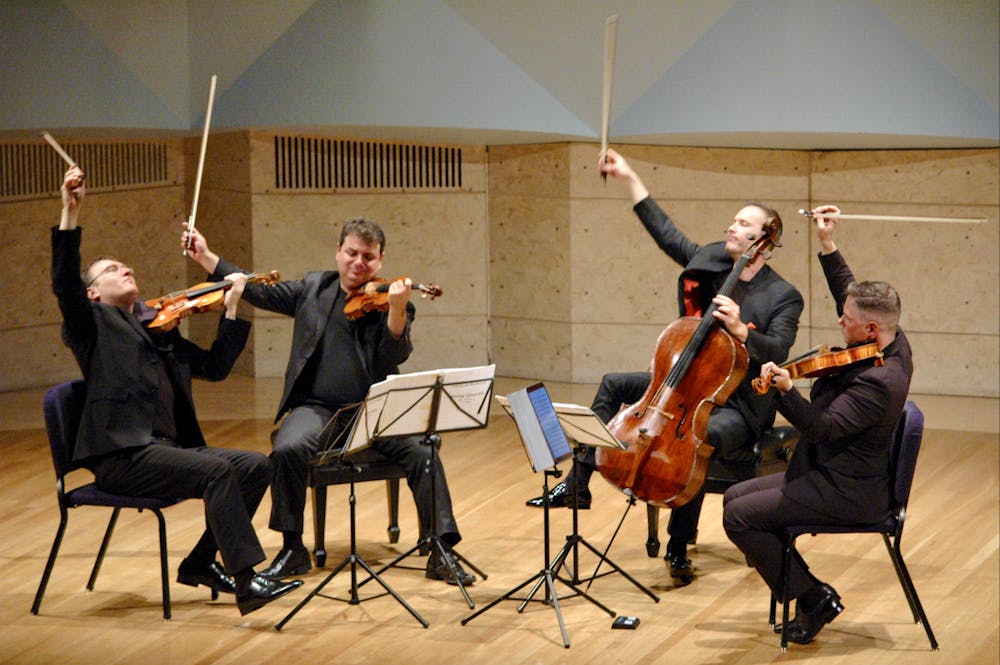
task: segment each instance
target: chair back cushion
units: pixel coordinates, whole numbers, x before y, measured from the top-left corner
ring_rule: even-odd
[[[72,461],[73,452],[81,415],[86,395],[86,386],[84,381],[79,380],[56,385],[46,392],[43,402],[43,412],[56,474],[58,478],[82,466]]]
[[[896,509],[905,508],[909,498],[913,480],[924,427],[924,417],[921,411],[914,402],[907,400],[895,432],[891,458],[893,485],[893,498]]]

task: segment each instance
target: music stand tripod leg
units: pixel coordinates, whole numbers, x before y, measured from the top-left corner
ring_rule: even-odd
[[[544,548],[544,562],[546,567],[467,617],[461,620],[460,624],[464,626],[473,619],[505,600],[523,600],[518,609],[519,614],[538,590],[544,585],[546,590],[546,598],[543,602],[551,605],[556,613],[565,648],[570,648],[569,638],[558,602],[558,598],[551,569],[549,567],[549,527],[548,476],[558,477],[562,473],[557,469],[544,471],[543,496],[545,500],[543,504],[544,516],[543,524]],[[526,599],[512,598],[515,594],[532,583],[535,585]]]
[[[572,518],[573,532],[565,537],[567,541],[563,548],[566,553],[563,558],[554,569],[557,576],[560,569],[564,563],[570,550],[573,554],[572,580],[559,579],[566,582],[582,595],[587,595],[576,587],[584,582],[592,583],[597,577],[597,571],[602,563],[606,563],[612,567],[614,571],[623,575],[626,579],[656,602],[660,600],[653,592],[629,574],[606,555],[598,550],[579,534],[578,525],[578,505],[577,484],[578,470],[577,466],[579,454],[583,452],[586,446],[578,446],[573,458]],[[578,574],[579,556],[578,545],[583,545],[597,556],[598,562],[594,572],[589,579],[581,579]],[[626,508],[626,515],[634,500],[633,498]],[[600,603],[589,598],[593,602],[602,607]]]
[[[355,466],[349,465],[352,470],[350,485],[349,503],[350,507],[350,553],[325,578],[321,583],[287,615],[275,627],[279,631],[292,617],[310,601],[321,592],[324,587],[342,570],[349,564],[351,568],[351,596],[349,600],[323,596],[335,600],[339,600],[353,605],[385,595],[381,594],[362,599],[358,596],[357,565],[363,568],[369,573],[369,579],[374,579],[416,619],[427,629],[430,624],[410,606],[401,596],[382,580],[380,576],[357,554],[356,535],[356,500],[354,474],[357,470]]]

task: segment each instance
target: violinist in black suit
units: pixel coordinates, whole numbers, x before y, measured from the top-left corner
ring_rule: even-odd
[[[205,585],[223,593],[234,593],[241,615],[255,610],[302,584],[285,584],[255,573],[253,566],[266,558],[250,521],[268,486],[271,474],[268,458],[259,452],[207,447],[196,418],[191,389],[192,377],[217,381],[226,378],[246,342],[251,324],[236,317],[236,308],[247,280],[244,274],[229,274],[232,286],[225,295],[225,308],[212,349],[206,351],[181,336],[177,329],[156,333],[144,326],[157,313],[142,302],[132,268],[112,258],[99,258],[81,271],[80,245],[82,230],[76,224],[85,193],[83,172],[75,165],[67,171],[62,189],[63,209],[59,226],[52,229],[52,281],[63,319],[63,339],[76,358],[86,382],[86,396],[73,456],[93,472],[97,486],[105,491],[136,496],[204,499],[207,527],[198,543],[178,568],[178,582],[194,586]],[[223,566],[215,561],[216,552],[222,553]]]
[[[794,524],[874,524],[885,520],[890,511],[889,456],[894,429],[905,405],[913,369],[911,350],[906,336],[898,326],[901,303],[897,292],[889,283],[873,281],[857,282],[832,237],[837,218],[822,215],[840,212],[835,206],[822,206],[813,210],[821,249],[819,258],[839,315],[838,321],[846,347],[875,342],[883,354],[884,366],[875,366],[873,361],[853,363],[841,372],[815,380],[807,401],[793,385],[789,371],[767,362],[761,369],[761,377],[772,382],[778,393],[778,409],[802,434],[786,473],[748,480],[731,487],[724,496],[724,527],[731,540],[741,549],[777,597],[781,597],[781,566],[784,528]],[[791,642],[808,643],[844,609],[837,591],[811,574],[800,556],[791,561],[788,596],[796,599],[796,618],[788,625],[787,636]]]

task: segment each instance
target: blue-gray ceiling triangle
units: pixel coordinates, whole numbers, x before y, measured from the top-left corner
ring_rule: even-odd
[[[378,0],[366,2],[316,3],[231,86],[218,100],[218,127],[364,125],[508,129],[592,136],[594,131],[441,1],[412,3]]]
[[[757,0],[736,4],[655,83],[612,122],[612,136],[629,136],[656,133],[699,133],[732,131],[739,116],[739,130],[750,132],[831,132],[995,138],[1000,132],[1000,119],[993,109],[879,11],[863,0]]]
[[[8,2],[0,29],[0,86],[4,97],[0,129],[39,128],[38,108],[55,107],[66,110],[66,127],[115,127],[189,130],[188,121],[170,110],[140,79],[117,58],[95,34],[61,3],[53,0]]]

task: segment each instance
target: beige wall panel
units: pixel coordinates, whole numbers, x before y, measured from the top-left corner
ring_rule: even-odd
[[[569,206],[565,200],[519,196],[490,196],[490,280],[491,314],[496,316],[568,322],[570,314],[570,264],[571,260]]]
[[[659,200],[704,199],[728,200],[732,201],[761,200],[770,203],[775,200],[800,200],[806,195],[809,169],[808,153],[796,151],[638,146],[623,146],[620,151],[641,178],[653,196]],[[605,186],[595,174],[598,149],[585,144],[574,144],[571,177],[573,197],[615,197],[628,199],[626,187],[609,180]]]
[[[206,190],[221,190],[248,193],[251,187],[250,168],[250,140],[248,131],[210,133],[206,150],[197,221],[201,219],[201,205],[206,197]],[[185,140],[185,154],[189,175],[188,186],[189,204],[193,194],[201,145],[201,135]]]
[[[572,325],[573,345],[573,370],[572,381],[582,383],[597,383],[605,373],[614,372],[642,371],[648,369],[655,353],[657,339],[667,324],[599,324],[580,323]]]
[[[81,378],[81,372],[75,358],[61,340],[61,323],[0,330],[0,392],[50,385],[69,380]],[[40,402],[38,408],[41,413]]]
[[[991,216],[989,223],[971,225],[844,220],[837,226],[836,237],[838,246],[849,262],[856,278],[889,281],[899,290],[903,305],[902,321],[905,329],[963,334],[996,335],[1000,325],[1000,298],[997,287],[1000,280],[997,264],[997,249],[1000,245],[996,218]],[[836,316],[818,261],[812,260],[812,296],[817,325],[830,323]],[[881,206],[865,204],[865,213],[880,214],[925,215],[951,214],[935,206]]]
[[[525,196],[557,198],[564,201],[569,194],[569,144],[539,144],[535,145],[495,146],[489,147],[489,190],[491,196]]]
[[[260,377],[283,377],[288,361],[291,345],[293,321],[290,317],[256,317],[254,324],[255,376]]]
[[[409,359],[399,368],[403,372],[412,372],[443,368],[485,365],[489,363],[487,321],[482,315],[458,316],[425,316],[424,312],[430,308],[417,303],[418,310],[411,334],[414,349]]]
[[[364,216],[379,222],[386,234],[386,255],[380,275],[388,279],[404,274],[419,282],[437,282],[445,293],[441,298],[423,303],[441,314],[476,313],[485,316],[487,295],[485,209],[482,195],[459,193],[435,193],[431,194],[359,194],[343,195],[319,194],[257,195],[253,197],[254,215],[254,259],[256,265],[279,270],[284,279],[298,279],[311,270],[336,270],[336,246],[343,223],[351,217]]]
[[[996,207],[1000,190],[1000,151],[993,149],[976,150],[851,151],[812,153],[813,200],[819,202],[841,202],[844,212],[864,213],[871,210],[850,210],[846,204],[856,202],[881,202],[971,205]],[[924,215],[938,216],[932,212]]]
[[[497,365],[496,374],[500,376],[527,377],[556,381],[572,381],[572,348],[571,331],[568,325],[562,323],[494,317],[491,321],[492,349],[492,359]]]

